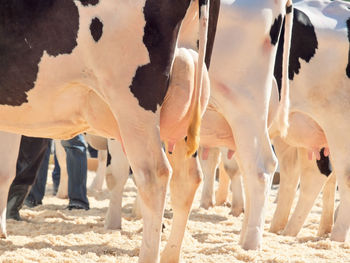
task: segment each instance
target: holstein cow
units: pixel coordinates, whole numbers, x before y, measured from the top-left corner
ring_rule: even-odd
[[[161,139],[167,140],[166,127],[160,124],[160,115],[170,123],[180,121],[176,127],[185,130],[177,132],[179,139],[184,137],[188,126],[188,154],[195,153],[200,115],[205,105],[200,105],[201,92],[200,88],[208,22],[208,2],[204,0],[199,1],[200,12],[199,67],[197,81],[190,100],[173,96],[167,96],[169,75],[173,62],[178,33],[190,2],[186,0],[169,1],[165,0],[112,1],[102,0],[55,0],[17,1],[5,0],[0,2],[0,46],[2,51],[0,57],[0,130],[32,136],[67,139],[85,131],[94,134],[119,139],[122,143],[134,173],[142,204],[142,212],[144,221],[143,236],[139,260],[143,262],[159,262],[159,250],[161,223],[164,207],[164,200],[171,169],[170,165],[162,148]],[[6,235],[5,228],[5,207],[7,191],[14,174],[15,162],[11,162],[12,167],[1,171],[1,183],[2,203],[0,207],[2,235]],[[19,135],[7,135],[7,141],[2,146],[2,150],[12,155],[7,157],[15,160],[19,145]],[[181,112],[186,107],[186,118],[171,121],[167,119],[165,105],[170,106],[173,102],[177,105],[176,109]]]
[[[264,209],[270,186],[272,176],[276,168],[276,159],[273,153],[267,130],[268,109],[272,85],[273,69],[283,16],[286,16],[287,28],[291,28],[292,19],[291,6],[291,1],[246,0],[226,1],[221,1],[220,12],[216,37],[210,70],[211,94],[209,105],[204,115],[201,130],[201,144],[205,147],[212,147],[225,146],[235,151],[239,166],[243,174],[246,199],[245,215],[241,234],[240,243],[244,249],[258,249],[261,243],[264,219]],[[282,132],[287,128],[288,106],[288,80],[285,78],[282,99],[276,115]],[[284,64],[288,65],[289,40],[286,43]],[[286,30],[286,40],[290,37],[290,31]],[[284,73],[287,77],[287,66],[286,65]]]
[[[323,186],[323,204],[321,220],[318,232],[320,236],[331,232],[333,224],[335,188],[336,184],[335,179],[335,174],[331,172],[329,165],[329,158],[324,155],[324,150],[320,152],[319,160],[315,161],[315,158],[308,158],[310,157],[307,149],[293,147],[287,144],[280,138],[274,138],[274,146],[280,165],[280,186],[278,196],[277,206],[270,227],[270,231],[275,233],[282,230],[284,235],[297,236],[319,193]],[[300,177],[300,193],[298,201],[294,211],[290,219],[288,219],[298,184]]]
[[[345,241],[348,232],[350,221],[349,213],[350,205],[350,165],[346,157],[350,155],[350,141],[346,139],[350,128],[350,124],[348,116],[350,112],[350,3],[342,1],[326,1],[314,0],[298,2],[295,6],[289,70],[289,78],[291,82],[291,102],[289,118],[290,125],[284,142],[291,146],[304,149],[308,152],[317,154],[325,146],[325,155],[330,154],[333,169],[339,186],[340,196],[339,212],[331,236],[332,240]],[[273,221],[270,229],[275,232],[283,228],[285,223],[281,224]],[[296,234],[295,230],[291,231],[287,230],[286,234]]]

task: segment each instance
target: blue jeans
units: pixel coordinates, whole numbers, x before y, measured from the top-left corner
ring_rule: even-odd
[[[68,179],[68,188],[69,206],[78,206],[89,210],[89,202],[87,196],[87,190],[86,186],[87,182],[87,161],[86,148],[83,135],[79,135],[69,140],[62,140],[61,142],[66,152],[67,167]]]
[[[62,140],[62,145],[66,152],[68,180],[68,189],[69,205],[73,205],[82,207],[89,210],[89,203],[86,192],[87,168],[86,148],[84,142],[84,138],[81,134],[69,140]],[[28,200],[40,203],[45,195],[45,188],[47,180],[47,174],[51,147],[48,147],[47,151],[35,182],[30,192],[27,197]],[[54,158],[55,162],[55,167],[52,176],[54,187],[57,191],[60,179],[60,168],[55,154]]]
[[[45,194],[45,190],[47,179],[47,174],[48,170],[49,160],[51,149],[51,144],[52,140],[50,140],[48,144],[48,146],[45,153],[35,181],[31,188],[30,192],[26,198],[31,201],[35,201],[40,204]]]

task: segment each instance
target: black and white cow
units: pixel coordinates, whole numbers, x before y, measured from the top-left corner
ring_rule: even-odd
[[[291,102],[289,118],[290,125],[284,142],[291,146],[305,149],[311,157],[313,152],[318,156],[321,149],[325,147],[324,154],[330,156],[339,187],[340,195],[340,202],[339,213],[331,235],[332,240],[345,241],[349,229],[350,219],[348,211],[350,207],[350,165],[347,158],[350,154],[350,144],[348,132],[350,128],[349,116],[350,110],[350,4],[343,1],[310,0],[295,3],[289,70],[289,78],[291,82],[290,93]],[[286,219],[272,221],[270,230],[276,232],[284,228]],[[285,230],[285,234],[295,235],[301,227],[291,227]],[[322,182],[313,185],[317,194],[322,186]],[[277,65],[275,75],[278,83],[280,78]],[[296,179],[290,187],[295,189],[298,180]],[[290,205],[283,203],[278,196],[282,208]]]
[[[182,98],[178,102],[176,96],[168,96],[168,81],[176,50],[177,36],[191,0],[161,0],[114,1],[102,0],[2,0],[0,7],[0,129],[8,132],[34,136],[67,139],[85,131],[107,137],[115,138],[121,141],[133,170],[143,205],[142,210],[144,220],[143,241],[141,247],[139,261],[144,262],[158,262],[162,215],[164,207],[164,200],[171,169],[161,144],[161,134],[163,140],[167,140],[166,127],[160,124],[161,110],[175,102],[179,111],[186,108],[185,117],[179,120],[178,127],[185,130],[176,132],[181,140],[186,134],[187,126],[190,126],[188,137],[188,154],[195,153],[200,115],[205,106],[199,102],[201,93],[200,89],[202,70],[197,71],[198,75],[196,86],[192,91],[193,102]],[[208,0],[200,0],[198,6],[201,11],[199,33],[199,68],[202,69],[206,44],[205,38],[208,22]],[[14,162],[11,162],[11,169],[2,169],[0,190],[2,194],[0,207],[2,235],[6,235],[4,215],[7,191],[14,174]],[[12,155],[7,157],[14,159],[19,146],[19,135],[5,134],[1,150]],[[195,59],[192,55],[187,53],[183,55],[188,62],[193,64]],[[212,43],[212,37],[208,36],[208,43]],[[168,120],[164,113],[162,119]]]

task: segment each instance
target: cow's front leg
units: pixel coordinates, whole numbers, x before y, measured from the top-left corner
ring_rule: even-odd
[[[106,176],[106,170],[107,158],[108,154],[107,150],[98,150],[98,165],[96,173],[96,175],[93,180],[89,188],[90,191],[98,192],[102,191],[102,188],[105,176]]]
[[[173,211],[173,218],[171,231],[168,242],[162,254],[161,262],[179,262],[181,246],[189,214],[196,191],[201,181],[202,173],[200,164],[197,156],[193,156],[188,158],[186,157],[187,147],[185,141],[179,141],[176,145],[174,152],[168,156],[173,169],[173,173],[170,184],[171,199],[171,203]]]
[[[230,179],[225,169],[223,161],[221,161],[219,167],[219,183],[217,191],[215,193],[215,204],[217,205],[221,205],[225,204],[228,195],[228,191],[230,180]]]
[[[206,209],[213,206],[214,204],[214,184],[216,173],[216,171],[220,162],[221,157],[220,150],[217,148],[209,148],[211,149],[202,148],[200,156],[204,179],[203,182],[203,186],[200,204],[200,206]]]
[[[278,194],[277,205],[270,227],[269,232],[276,233],[284,229],[288,221],[288,220],[298,184],[300,176],[299,169],[298,155],[297,148],[290,146],[283,142],[281,138],[274,138],[274,146],[277,156],[279,160],[280,170],[280,184]]]
[[[306,149],[298,148],[298,157],[300,164],[301,177],[300,178],[300,193],[299,197],[298,202],[294,211],[283,232],[284,235],[291,236],[296,236],[299,232],[303,225],[313,205],[325,182],[327,177],[319,172],[317,165],[315,160],[308,160],[308,154]]]
[[[0,238],[5,238],[7,234],[6,231],[6,209],[9,189],[12,182],[16,174],[16,166],[18,155],[21,138],[21,135],[13,134],[5,132],[0,132],[0,141],[1,145],[0,150],[0,154],[2,157],[0,160],[1,165],[0,166]]]
[[[228,174],[231,179],[232,202],[231,206],[231,210],[230,214],[231,214],[236,217],[237,217],[242,213],[244,212],[244,205],[245,203],[243,189],[242,177],[241,175],[238,166],[234,169],[231,168],[227,170]]]
[[[60,169],[60,178],[58,190],[56,196],[59,198],[64,199],[68,198],[68,179],[67,168],[66,157],[66,153],[62,145],[60,140],[55,140],[55,151],[58,163],[59,163]]]
[[[112,175],[107,176],[109,177],[107,185],[110,192],[110,201],[106,217],[105,226],[108,229],[121,229],[122,211],[121,212],[122,204],[122,197],[124,186],[128,178],[129,172],[129,163],[124,153],[120,142],[113,140],[108,140],[108,147],[111,157],[111,161]]]
[[[321,219],[317,235],[322,236],[331,232],[333,227],[334,221],[334,209],[335,201],[336,181],[336,177],[334,172],[332,172],[329,176],[325,185],[323,189],[322,198],[322,212]]]

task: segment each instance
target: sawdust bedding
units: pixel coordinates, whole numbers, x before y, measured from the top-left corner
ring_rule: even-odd
[[[0,241],[0,262],[80,262],[137,262],[142,235],[142,220],[132,220],[131,215],[132,204],[136,194],[136,189],[131,179],[128,180],[123,197],[123,229],[119,231],[104,230],[104,218],[109,203],[107,192],[89,195],[91,209],[87,211],[72,211],[66,210],[67,200],[58,199],[52,195],[52,183],[49,178],[46,195],[43,201],[43,205],[32,209],[25,207],[21,210],[21,215],[25,220],[21,222],[11,220],[7,221],[8,238]],[[321,198],[318,198],[302,230],[296,238],[276,235],[268,232],[269,225],[275,208],[273,201],[277,193],[277,187],[273,187],[268,205],[263,244],[261,251],[244,251],[238,246],[239,234],[243,216],[236,218],[229,215],[230,208],[226,206],[215,207],[208,210],[199,208],[201,187],[197,192],[188,224],[184,239],[181,260],[183,262],[213,262],[217,263],[240,262],[350,262],[350,244],[330,241],[329,236],[321,237],[316,236],[322,208]],[[170,233],[171,215],[172,215],[168,195],[165,216],[161,245],[163,249]],[[94,173],[89,172],[88,183],[92,181]]]

